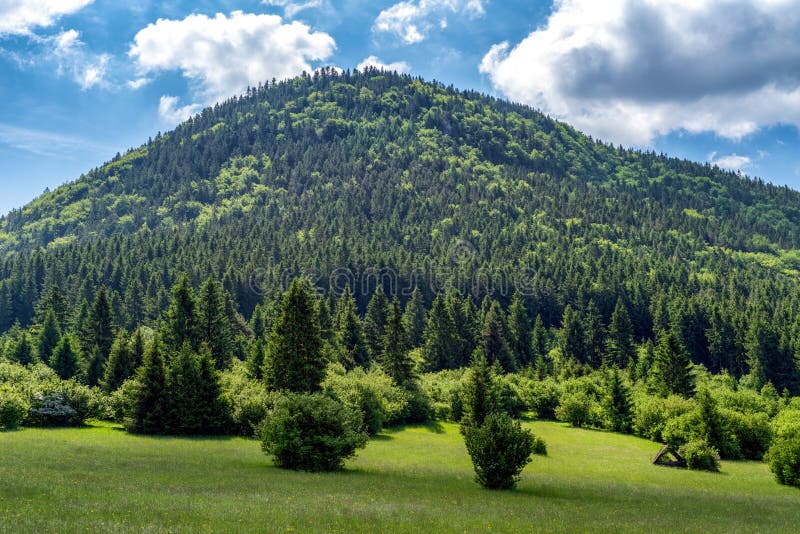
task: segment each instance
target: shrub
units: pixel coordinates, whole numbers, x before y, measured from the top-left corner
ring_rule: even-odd
[[[465,444],[473,463],[476,474],[476,481],[485,487],[492,489],[510,489],[514,487],[522,470],[530,461],[530,457],[534,449],[534,438],[530,431],[523,429],[519,422],[514,421],[506,414],[494,414],[487,415],[481,426],[468,426],[465,430]]]
[[[260,427],[260,437],[262,441],[262,450],[273,457],[276,465],[283,468],[310,471],[333,471],[341,469],[345,460],[354,456],[357,448],[363,448],[367,441],[367,434],[360,430],[362,424],[360,413],[345,405],[340,401],[325,394],[315,393],[313,394],[288,394],[278,399]]]
[[[742,456],[747,459],[756,460],[761,460],[769,448],[772,440],[772,432],[769,417],[766,413],[752,413],[746,415],[735,411],[722,409],[721,412],[740,449]]]
[[[107,417],[113,421],[123,423],[126,417],[130,416],[139,384],[135,379],[128,379],[122,383],[118,389],[111,393],[108,397],[108,406]]]
[[[105,411],[102,394],[98,390],[94,390],[73,381],[63,381],[56,379],[35,385],[31,400],[31,406],[27,422],[33,426],[81,426],[86,419],[93,417],[105,417]]]
[[[233,430],[236,434],[248,437],[253,436],[259,424],[265,417],[279,395],[268,392],[261,381],[251,378],[247,365],[235,359],[230,369],[220,373],[220,385],[223,395],[227,400],[230,407]]]
[[[663,398],[647,395],[640,395],[635,398],[634,416],[633,418],[635,434],[659,442],[663,441],[662,433],[668,421],[690,411],[693,406],[692,402],[676,395]]]
[[[523,392],[523,399],[529,409],[536,412],[538,418],[552,420],[556,419],[556,410],[558,406],[561,395],[561,389],[556,381],[550,378],[540,381],[535,381],[531,383],[528,389]]]
[[[775,475],[778,482],[785,485],[800,487],[800,437],[794,437],[789,439],[782,439],[775,442],[769,450],[766,456],[770,469]]]
[[[0,430],[12,430],[20,427],[28,414],[29,406],[27,401],[23,396],[9,388],[0,388]]]
[[[593,405],[595,402],[588,394],[580,392],[573,392],[562,395],[559,406],[556,410],[556,416],[558,420],[570,423],[574,427],[582,427],[592,423],[593,419]]]
[[[775,438],[781,440],[795,438],[800,438],[800,409],[795,409],[789,408],[779,412],[772,422],[772,427]]]
[[[463,413],[463,402],[460,394],[461,388],[461,382],[465,369],[456,369],[454,370],[445,370],[435,373],[427,373],[420,376],[420,387],[430,400],[430,404],[433,418],[437,420],[445,420],[459,422]]]
[[[384,373],[381,369],[376,367],[366,371],[359,366],[346,374],[342,365],[331,365],[327,370],[326,377],[321,385],[323,390],[333,394],[348,406],[361,412],[364,426],[370,435],[377,434],[385,424],[395,424],[405,421],[410,412],[411,392],[395,385],[389,376]]]
[[[547,449],[546,442],[540,437],[536,436],[534,439],[532,452],[534,455],[547,456]]]
[[[689,469],[696,470],[703,470],[717,472],[720,467],[718,450],[703,440],[693,440],[686,443],[679,448],[679,452],[685,460]]]

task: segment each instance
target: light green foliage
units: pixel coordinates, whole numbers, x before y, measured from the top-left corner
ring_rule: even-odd
[[[22,395],[8,386],[0,384],[0,431],[5,430],[13,430],[20,427],[27,416],[30,406],[26,398]]]
[[[480,425],[469,425],[464,432],[466,448],[472,460],[476,474],[476,482],[489,489],[512,489],[516,484],[523,468],[530,462],[534,447],[534,438],[531,432],[505,414],[492,413],[487,415]]]
[[[719,455],[717,449],[702,440],[693,440],[686,443],[679,448],[679,452],[686,462],[688,468],[694,470],[702,470],[715,472],[720,470]]]

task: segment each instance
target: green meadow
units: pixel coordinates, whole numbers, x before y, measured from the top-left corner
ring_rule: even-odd
[[[99,424],[77,429],[28,429],[0,434],[0,532],[254,532],[283,531],[486,532],[490,531],[635,532],[797,532],[800,524],[800,490],[777,485],[765,464],[754,462],[722,462],[722,473],[693,472],[651,465],[659,444],[634,437],[566,427],[559,423],[533,422],[529,426],[548,443],[548,457],[533,457],[515,491],[486,491],[474,482],[471,464],[456,425],[448,424],[387,430],[371,441],[341,473],[317,474],[275,469],[256,441],[237,438],[173,438],[132,436],[113,426]]]

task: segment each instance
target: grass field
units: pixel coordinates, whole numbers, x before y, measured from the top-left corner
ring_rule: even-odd
[[[474,484],[471,465],[456,426],[415,427],[386,432],[370,442],[345,472],[334,474],[295,473],[274,468],[256,442],[235,438],[186,439],[131,436],[118,429],[101,425],[79,429],[30,429],[0,434],[0,531],[23,532],[149,531],[202,532],[326,531],[459,532],[513,531],[758,532],[800,530],[800,491],[777,485],[764,463],[724,462],[720,474],[684,471],[650,465],[659,445],[639,438],[568,428],[556,423],[534,422],[530,426],[548,442],[549,457],[534,457],[515,492],[492,492]]]

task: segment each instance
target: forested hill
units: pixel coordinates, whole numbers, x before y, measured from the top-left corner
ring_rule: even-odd
[[[245,319],[290,276],[310,271],[321,288],[349,277],[362,311],[375,284],[361,283],[368,272],[398,273],[395,285],[384,275],[387,292],[419,285],[429,305],[436,291],[451,280],[478,302],[488,293],[505,305],[518,289],[532,318],[540,314],[546,327],[560,328],[565,309],[581,318],[596,307],[607,325],[619,300],[633,319],[637,341],[652,338],[659,321],[674,325],[693,358],[714,370],[725,368],[738,375],[752,369],[752,341],[764,342],[764,357],[780,360],[765,366],[780,375],[766,377],[786,386],[800,338],[798,275],[800,259],[800,194],[718,169],[647,152],[624,150],[592,139],[529,108],[405,76],[376,71],[347,73],[327,71],[253,89],[211,109],[65,186],[45,194],[0,221],[0,331],[38,323],[37,304],[56,285],[76,315],[102,286],[108,289],[117,325],[127,328],[154,323],[168,304],[170,287],[183,271],[195,286],[211,274],[221,280]]]

